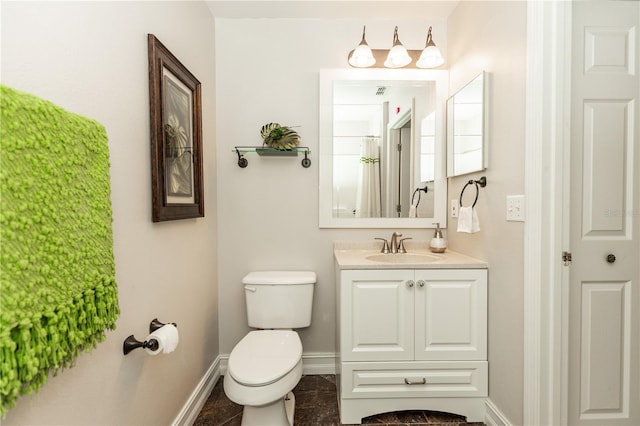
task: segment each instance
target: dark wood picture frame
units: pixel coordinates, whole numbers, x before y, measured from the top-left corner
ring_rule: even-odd
[[[202,150],[202,129],[201,84],[153,34],[148,34],[149,86],[151,141],[152,209],[152,221],[156,222],[200,217],[204,217]]]

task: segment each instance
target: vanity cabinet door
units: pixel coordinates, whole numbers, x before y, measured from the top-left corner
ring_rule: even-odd
[[[483,269],[450,269],[448,270],[415,270],[416,287],[415,294],[415,348],[417,360],[487,360],[487,271]]]
[[[377,361],[414,360],[414,270],[343,270],[341,274],[340,315],[341,321],[340,344],[342,361]]]

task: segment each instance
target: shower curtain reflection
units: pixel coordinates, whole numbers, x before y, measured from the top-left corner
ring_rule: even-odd
[[[380,153],[379,138],[375,137],[364,137],[361,142],[361,149],[360,168],[355,213],[356,217],[381,217],[381,195],[380,172]]]

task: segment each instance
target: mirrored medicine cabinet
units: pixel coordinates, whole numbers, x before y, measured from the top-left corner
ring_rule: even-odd
[[[321,228],[433,228],[437,222],[446,227],[447,186],[446,175],[445,106],[448,93],[448,72],[444,70],[326,69],[320,71],[319,91],[319,175],[320,179],[319,224]]]
[[[488,88],[488,72],[482,72],[454,94],[447,101],[447,176],[452,177],[485,170],[488,166],[488,104],[487,100]]]

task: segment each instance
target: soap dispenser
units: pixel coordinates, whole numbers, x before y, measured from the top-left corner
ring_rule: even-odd
[[[439,223],[436,223],[436,230],[434,236],[430,242],[430,250],[435,253],[444,253],[447,247],[447,241],[443,238],[442,232],[440,228]]]

